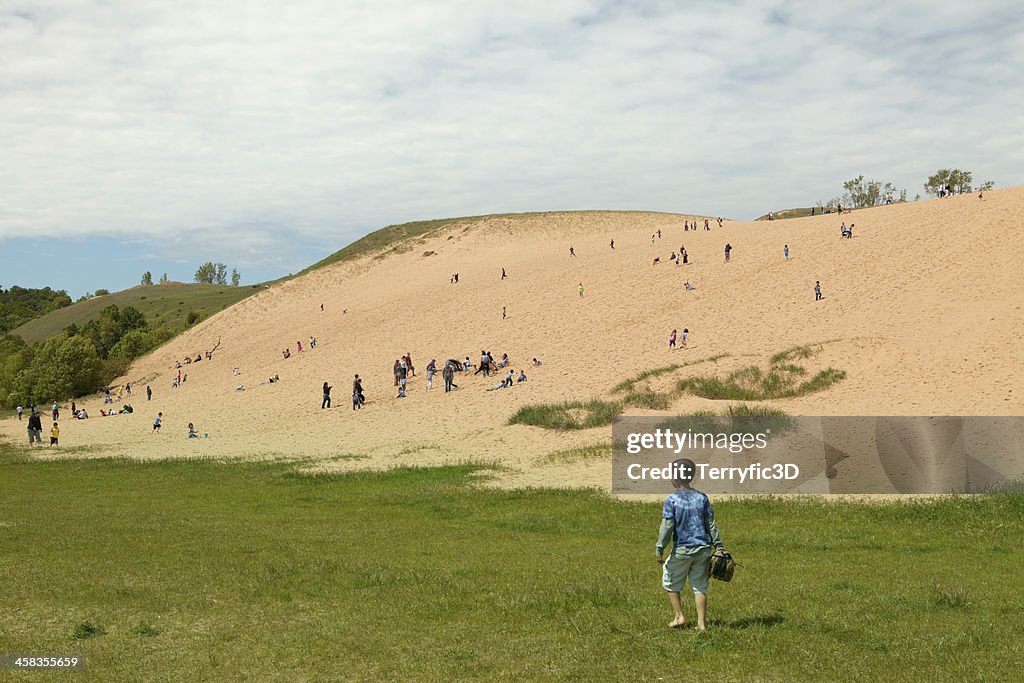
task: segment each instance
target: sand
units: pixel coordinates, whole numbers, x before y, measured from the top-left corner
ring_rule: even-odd
[[[830,341],[809,365],[844,369],[848,378],[825,392],[772,404],[794,415],[1023,415],[1024,343],[1024,253],[1019,234],[1024,222],[1024,187],[990,193],[880,207],[847,214],[767,222],[726,222],[722,228],[683,232],[683,215],[634,212],[572,212],[472,220],[352,263],[336,265],[275,286],[213,316],[134,364],[124,379],[134,386],[134,415],[101,418],[98,398],[79,401],[93,417],[87,421],[62,420],[61,444],[76,456],[267,458],[311,458],[310,467],[337,470],[475,461],[499,463],[506,468],[492,483],[503,486],[610,486],[609,462],[545,463],[544,454],[574,446],[610,441],[610,428],[568,433],[505,424],[518,407],[530,403],[608,396],[611,386],[642,370],[728,353],[734,357],[694,369],[727,371],[738,357],[753,362],[795,345]],[[481,349],[508,354],[516,371],[524,367],[529,380],[508,390],[486,392],[497,380],[458,376],[459,390],[445,395],[439,372],[432,391],[425,390],[425,367],[431,358],[479,359]],[[391,364],[410,351],[417,370],[406,399],[395,399]],[[171,388],[175,361],[211,348],[221,343],[212,360],[183,367],[189,378],[179,389]],[[362,411],[351,410],[350,389],[354,373],[360,373],[369,402]],[[668,332],[690,329],[689,349],[667,351]],[[672,407],[675,412],[723,405],[685,396]],[[24,443],[24,425],[9,419],[0,424],[3,435]],[[321,411],[321,384],[332,383],[335,408]],[[691,264],[679,268],[667,258],[684,244]],[[158,410],[164,413],[163,433],[151,435],[151,423]],[[841,222],[854,223],[854,240],[840,239]],[[185,439],[188,422],[210,438]],[[814,302],[814,281],[821,280],[824,300]],[[731,263],[722,262],[725,242],[733,246]],[[144,399],[145,384],[153,386],[153,401]],[[664,237],[651,245],[651,234],[660,228]],[[320,340],[316,349],[307,348],[310,334]],[[783,260],[783,244],[790,245],[790,262]],[[260,383],[277,373],[280,383]],[[544,366],[529,366],[536,355]],[[684,291],[686,278],[697,288]]]

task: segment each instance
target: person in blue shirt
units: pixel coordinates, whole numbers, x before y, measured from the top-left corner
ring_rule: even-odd
[[[724,546],[716,524],[712,508],[706,494],[690,487],[696,468],[692,460],[680,459],[672,462],[677,474],[672,483],[677,489],[665,499],[656,552],[657,561],[663,565],[662,582],[674,611],[674,618],[669,624],[669,628],[680,628],[686,624],[681,604],[680,591],[688,578],[695,598],[698,632],[706,631],[706,616],[709,567],[713,547],[724,551]],[[670,552],[665,556],[666,547]]]

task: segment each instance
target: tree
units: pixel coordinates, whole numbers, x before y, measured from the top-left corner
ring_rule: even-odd
[[[215,266],[215,284],[220,285],[227,285],[227,268],[225,264],[221,263],[217,263]]]
[[[898,189],[891,183],[887,182],[883,184],[879,181],[875,180],[866,181],[863,175],[859,176],[844,183],[843,187],[845,191],[842,201],[843,205],[855,208],[866,208],[894,201]]]
[[[102,288],[101,289],[97,289],[95,292],[95,296],[105,296],[110,294],[109,290]]]
[[[992,180],[982,183],[978,188],[978,192],[985,192],[994,189],[995,184]]]
[[[163,273],[159,281],[160,284],[165,284],[169,282],[169,281],[167,273]]]
[[[216,267],[214,263],[210,262],[205,262],[195,271],[194,279],[195,283],[213,284],[216,276]]]
[[[147,285],[151,286],[153,283],[152,275],[150,271],[146,271],[143,275],[141,279],[141,285]]]
[[[955,193],[968,193],[972,191],[972,184],[973,178],[971,172],[959,169],[941,169],[928,178],[924,185],[924,188],[928,194],[938,196],[941,191],[945,190],[947,185],[951,186]]]
[[[233,267],[231,277],[231,285],[234,287],[238,287],[240,284],[240,275],[236,268]]]
[[[227,268],[225,264],[221,263],[206,262],[197,269],[194,276],[195,283],[227,285]]]

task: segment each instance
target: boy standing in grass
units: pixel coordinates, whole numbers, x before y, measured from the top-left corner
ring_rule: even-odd
[[[675,617],[669,624],[669,628],[680,628],[686,624],[681,604],[680,591],[688,578],[695,598],[698,632],[706,631],[706,614],[709,567],[713,544],[716,549],[725,550],[706,494],[690,487],[695,471],[693,460],[680,459],[673,462],[676,475],[672,482],[677,490],[665,499],[659,536],[656,546],[657,562],[663,565],[663,587],[668,593]],[[664,549],[671,544],[669,558],[664,558]]]

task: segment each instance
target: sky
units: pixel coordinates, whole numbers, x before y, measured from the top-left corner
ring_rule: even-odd
[[[861,174],[921,193],[924,180],[938,168],[961,167],[1001,187],[1024,184],[1024,15],[1016,2],[942,3],[894,0],[861,2],[492,0],[290,0],[286,3],[129,0],[0,0],[0,285],[61,287],[74,296],[103,287],[114,291],[137,283],[145,270],[188,282],[198,264],[211,259],[239,269],[246,284],[293,273],[381,226],[412,220],[503,212],[585,209],[634,209],[699,213],[742,219],[838,197],[844,181]]]

